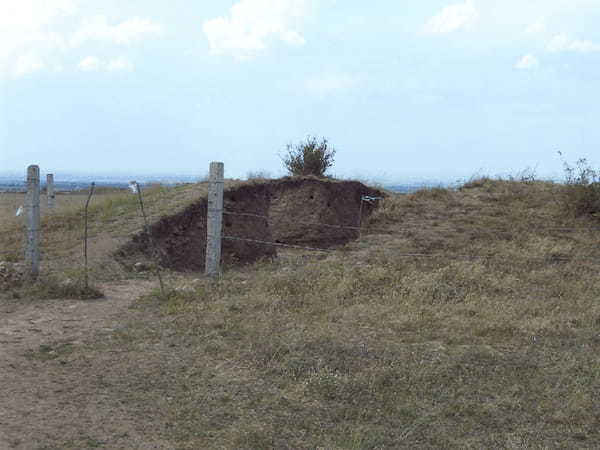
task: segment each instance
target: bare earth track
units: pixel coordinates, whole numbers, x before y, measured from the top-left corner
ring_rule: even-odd
[[[149,433],[144,433],[144,429],[151,426],[146,418],[141,417],[125,405],[118,407],[107,401],[107,393],[98,388],[98,374],[111,370],[111,359],[119,358],[116,348],[102,359],[94,358],[92,353],[74,358],[70,357],[73,348],[85,345],[86,339],[95,334],[106,334],[107,339],[127,314],[131,301],[151,288],[150,282],[139,281],[112,283],[101,286],[107,298],[94,301],[61,300],[31,303],[23,300],[0,304],[0,405],[0,449],[26,449],[93,448],[97,447],[155,449],[170,448],[167,444],[151,438]]]

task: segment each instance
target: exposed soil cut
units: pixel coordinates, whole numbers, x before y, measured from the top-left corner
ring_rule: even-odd
[[[358,237],[358,229],[342,227],[355,227],[376,208],[377,202],[362,201],[363,196],[380,197],[384,194],[359,182],[328,180],[308,177],[288,178],[257,183],[248,183],[224,192],[224,204],[222,258],[223,265],[250,264],[264,258],[271,258],[277,255],[275,246],[227,238],[231,238],[324,248],[331,248],[342,245]],[[204,270],[206,234],[207,199],[203,198],[176,214],[164,217],[150,226],[150,233],[157,248],[161,265],[177,271],[195,272]],[[130,266],[137,261],[150,258],[152,253],[148,233],[139,233],[117,251],[117,256],[126,266]]]

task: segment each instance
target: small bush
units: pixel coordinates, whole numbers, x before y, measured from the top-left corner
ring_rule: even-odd
[[[586,158],[578,159],[574,167],[563,161],[563,165],[565,173],[565,182],[563,200],[564,208],[568,214],[578,217],[586,215],[600,214],[600,171],[592,169]]]
[[[288,144],[286,152],[282,159],[283,163],[290,174],[296,176],[305,175],[324,176],[326,172],[334,164],[335,149],[329,146],[328,140],[324,138],[320,141],[315,137],[309,137],[304,141],[296,145]]]

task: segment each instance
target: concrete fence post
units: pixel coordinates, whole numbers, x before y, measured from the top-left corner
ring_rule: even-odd
[[[27,170],[27,189],[25,209],[26,217],[26,249],[25,254],[27,275],[29,279],[34,280],[38,278],[40,267],[40,168],[36,165],[30,165]]]
[[[205,267],[205,273],[210,277],[215,278],[220,275],[221,243],[222,222],[223,210],[224,174],[224,164],[221,162],[211,162],[210,166],[209,183],[208,203],[207,208],[207,241]]]
[[[55,205],[55,201],[54,180],[54,175],[52,174],[47,174],[47,187],[46,191],[47,195],[47,203],[49,212],[52,213]]]

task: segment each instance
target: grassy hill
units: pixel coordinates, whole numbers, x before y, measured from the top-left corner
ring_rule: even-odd
[[[156,290],[136,300],[131,311],[108,333],[98,331],[64,357],[68,361],[99,358],[108,369],[98,374],[98,366],[78,365],[82,379],[91,380],[110,404],[127,406],[140,413],[139,429],[180,449],[214,448],[281,449],[503,448],[598,448],[600,443],[600,224],[596,216],[574,212],[570,187],[549,183],[480,179],[455,190],[431,189],[404,196],[391,194],[369,220],[360,239],[327,254],[286,249],[278,260],[228,270],[218,282],[173,273],[168,276],[169,293],[165,299]],[[135,197],[122,193],[108,193],[94,205],[93,235],[104,242],[103,262],[124,236],[141,228]],[[70,265],[64,255],[77,251],[80,219],[77,208],[45,219],[48,257],[57,258],[56,272]],[[170,189],[155,187],[146,197],[151,215],[161,215],[188,202],[206,187],[191,185]],[[19,226],[12,223],[0,236],[0,247],[5,254],[16,254],[20,243],[13,237]],[[97,263],[97,280],[126,275],[110,265]],[[83,448],[83,441],[58,442],[57,448]],[[112,436],[95,437],[98,447],[111,448]],[[51,244],[53,236],[73,245]]]

